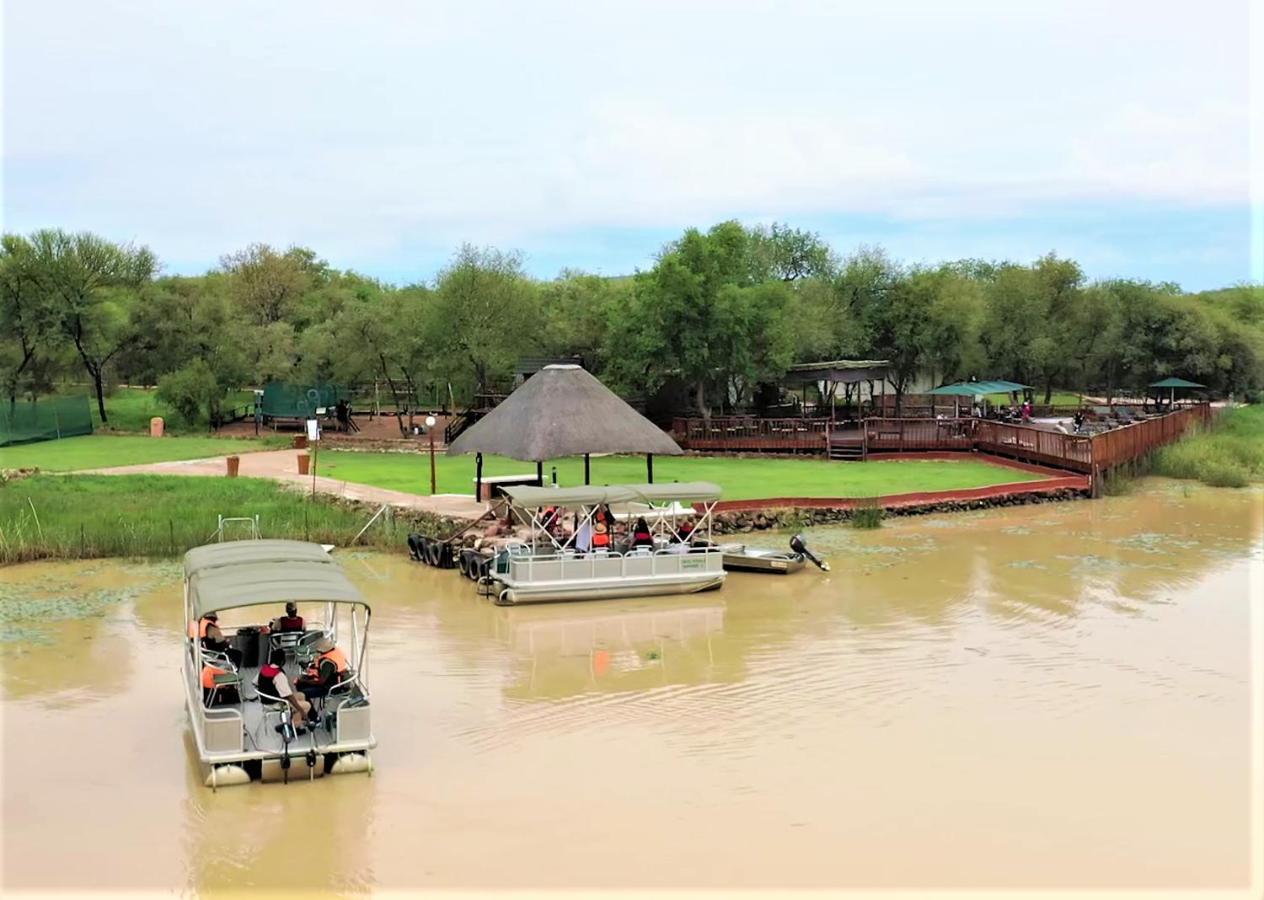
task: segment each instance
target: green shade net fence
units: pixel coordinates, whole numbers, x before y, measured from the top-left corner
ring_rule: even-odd
[[[277,382],[271,382],[265,386],[261,404],[263,416],[268,418],[303,419],[314,417],[318,408],[331,409],[340,397],[346,397],[346,392],[342,386],[327,384],[299,385]]]
[[[93,428],[89,399],[85,396],[42,399],[35,402],[20,402],[12,405],[6,400],[0,400],[0,447],[10,445],[52,440],[64,437],[92,434]]]

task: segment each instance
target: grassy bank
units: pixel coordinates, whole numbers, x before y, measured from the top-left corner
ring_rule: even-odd
[[[1154,456],[1153,474],[1176,478],[1197,480],[1212,486],[1227,487],[1242,487],[1264,478],[1264,406],[1256,405],[1226,411],[1220,415],[1211,429],[1190,436],[1179,442],[1160,449]]]
[[[41,475],[0,485],[0,564],[39,559],[65,559],[122,556],[162,557],[179,556],[191,547],[205,543],[215,530],[218,516],[258,516],[263,536],[347,545],[371,514],[319,497],[315,500],[260,479],[220,479],[147,475],[125,476]],[[409,525],[401,520],[374,523],[360,544],[401,551]]]
[[[161,438],[133,435],[96,434],[0,448],[0,469],[11,469],[37,467],[46,472],[57,472],[210,457],[287,446],[288,438],[271,436],[257,439],[165,436]]]
[[[975,460],[905,460],[847,463],[805,458],[756,458],[681,456],[654,459],[655,481],[710,481],[723,487],[725,500],[777,497],[869,497],[900,493],[961,489],[1036,480],[1043,476]],[[318,475],[423,495],[429,492],[429,460],[427,454],[326,451],[319,454]],[[612,456],[591,459],[591,479],[594,484],[641,483],[647,478],[644,457]],[[436,461],[438,493],[473,493],[474,458],[438,456]],[[546,463],[545,478],[556,468],[561,486],[583,485],[583,458],[567,458]],[[488,455],[484,461],[484,475],[534,474],[534,464]]]

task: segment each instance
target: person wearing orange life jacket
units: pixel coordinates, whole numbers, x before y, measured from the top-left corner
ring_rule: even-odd
[[[204,705],[209,706],[213,705],[230,704],[240,702],[240,697],[236,683],[222,684],[217,689],[216,680],[217,676],[233,674],[228,670],[209,663],[204,663],[200,677]]]
[[[285,649],[277,648],[272,650],[268,662],[260,667],[256,683],[256,690],[267,699],[281,699],[291,706],[291,716],[296,732],[303,733],[303,719],[311,717],[312,706],[303,695],[293,690],[283,668],[286,661]]]
[[[609,550],[611,543],[611,537],[607,526],[604,521],[596,521],[592,528],[591,545],[593,551]]]
[[[327,695],[330,689],[335,686],[349,673],[350,669],[347,658],[329,637],[323,637],[314,643],[313,648],[318,654],[309,667],[297,680],[295,685],[303,694],[307,700]]]
[[[214,612],[209,612],[196,623],[196,633],[202,647],[206,649],[222,653],[236,666],[240,666],[243,658],[241,651],[231,646],[228,640],[218,626],[218,615]],[[194,625],[190,624],[190,639],[194,636]]]

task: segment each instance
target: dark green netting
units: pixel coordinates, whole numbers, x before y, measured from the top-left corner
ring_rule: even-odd
[[[91,434],[93,429],[89,398],[85,396],[40,399],[35,402],[19,402],[11,406],[7,400],[0,401],[0,446],[52,440],[64,437]]]
[[[301,385],[277,382],[271,382],[265,386],[261,403],[262,415],[269,418],[294,418],[305,419],[315,416],[317,409],[331,409],[340,397],[346,397],[346,392],[342,386],[327,384]]]

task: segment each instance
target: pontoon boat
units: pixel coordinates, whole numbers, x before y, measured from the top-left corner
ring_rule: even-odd
[[[505,488],[514,516],[530,525],[530,540],[507,546],[496,555],[487,577],[495,602],[504,605],[533,602],[605,599],[700,592],[719,588],[725,579],[721,550],[710,543],[712,514],[721,489],[710,483],[667,483],[563,488],[514,486]],[[613,536],[610,547],[595,549],[581,537],[598,528],[598,513],[608,511],[616,521],[644,517],[652,533],[652,545],[633,547]],[[560,537],[554,524],[561,509],[574,510],[574,529]],[[682,536],[683,522],[697,515],[697,522]],[[679,503],[695,504],[702,509],[698,512]],[[692,539],[705,533],[707,540],[694,543]]]
[[[258,779],[268,781],[372,770],[368,752],[377,744],[371,729],[370,695],[364,680],[370,607],[325,550],[317,544],[283,540],[244,540],[210,544],[192,549],[185,556],[184,602],[186,634],[182,665],[187,707],[199,759],[206,768],[205,784],[214,787]],[[299,734],[292,726],[290,708],[278,698],[261,695],[256,685],[260,668],[274,648],[286,651],[284,670],[291,686],[326,640],[333,640],[348,666],[324,697],[314,700],[322,723]],[[299,604],[302,611],[322,611],[323,624],[304,619],[302,631],[272,632],[262,624],[279,615],[288,600]],[[197,637],[200,622],[210,614],[238,620],[238,625],[219,624],[232,654],[210,650]]]

